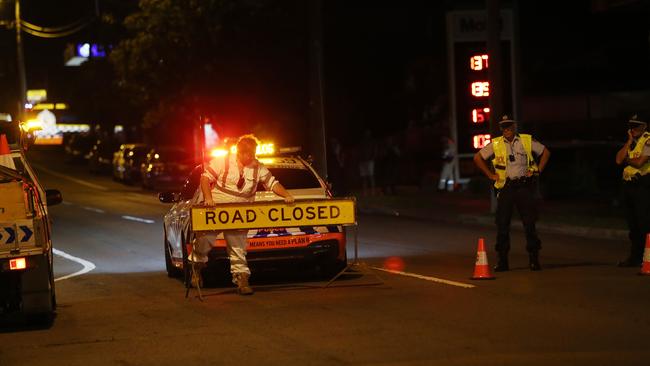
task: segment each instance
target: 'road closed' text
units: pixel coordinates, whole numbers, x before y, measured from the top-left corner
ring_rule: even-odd
[[[192,207],[192,225],[194,231],[224,230],[306,226],[323,225],[350,225],[355,223],[355,202],[351,199],[334,199],[332,200],[302,201],[289,205],[282,202],[264,202],[244,204],[225,204],[218,207]]]

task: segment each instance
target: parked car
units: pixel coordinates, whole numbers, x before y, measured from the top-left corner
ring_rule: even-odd
[[[270,264],[277,266],[294,262],[315,264],[326,276],[338,273],[347,264],[346,245],[346,237],[342,226],[330,226],[298,227],[271,229],[258,228],[248,231],[248,259],[251,266]],[[199,182],[203,169],[199,165],[189,175],[181,191],[160,193],[159,198],[162,202],[174,204],[165,216],[163,225],[164,249],[167,273],[171,277],[180,276],[187,267],[187,245],[192,242],[195,235],[191,230],[190,217],[191,207],[199,203],[200,191]],[[325,182],[305,160],[298,156],[271,156],[260,159],[271,172],[297,200],[322,199],[332,198]],[[209,256],[209,266],[223,269],[228,267],[228,258],[223,234],[219,234]],[[281,198],[275,194],[266,190],[260,185],[256,194],[256,201],[273,201]]]
[[[194,164],[194,160],[192,154],[186,149],[176,146],[161,146],[152,148],[146,156],[145,161],[141,166],[142,188],[155,190],[160,188],[167,189],[177,189],[182,186],[190,172]]]
[[[70,163],[75,162],[86,162],[89,156],[89,154],[97,138],[93,135],[88,133],[76,133],[71,135],[67,139],[64,147],[66,159],[66,162]]]
[[[122,144],[117,152],[115,152],[113,158],[113,175],[114,179],[125,183],[130,184],[140,179],[140,167],[146,157],[146,153],[149,149],[148,145],[141,143],[133,143],[129,144]]]
[[[115,141],[107,139],[106,140],[98,139],[89,152],[88,164],[90,172],[100,174],[110,174],[112,169],[113,155],[118,148],[118,144]]]

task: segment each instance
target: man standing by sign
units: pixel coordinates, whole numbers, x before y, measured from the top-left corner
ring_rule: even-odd
[[[502,132],[502,136],[497,137],[475,154],[474,161],[478,168],[489,178],[495,182],[494,186],[497,191],[497,208],[496,217],[497,231],[496,250],[499,256],[498,263],[495,267],[495,271],[509,271],[508,254],[510,247],[510,226],[513,210],[516,205],[525,228],[527,244],[526,248],[529,254],[529,265],[531,270],[536,271],[541,269],[538,257],[538,252],[541,248],[541,242],[538,238],[535,225],[538,214],[534,195],[536,186],[535,176],[543,171],[550,157],[550,152],[540,143],[527,134],[517,134],[516,129],[516,122],[505,115],[499,123],[499,127]],[[490,171],[485,161],[491,157],[495,172]],[[540,157],[539,166],[535,160],[535,156]]]
[[[204,204],[208,206],[223,203],[254,202],[258,184],[284,198],[286,203],[294,203],[294,197],[276,180],[268,169],[255,158],[258,141],[253,135],[245,135],[238,138],[236,155],[229,153],[224,156],[213,159],[206,167],[200,181],[201,191],[204,198]],[[250,274],[246,258],[247,236],[247,230],[224,230],[223,232],[227,247],[233,281],[238,287],[238,294],[243,295],[251,295],[253,291],[248,282]],[[207,255],[216,239],[217,233],[198,234],[193,251],[189,258],[192,268],[192,286],[199,287],[201,278],[200,272],[207,262]]]

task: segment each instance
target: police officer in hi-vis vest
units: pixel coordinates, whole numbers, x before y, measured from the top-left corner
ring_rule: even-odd
[[[628,138],[624,146],[617,152],[616,163],[625,166],[623,172],[623,192],[626,214],[629,230],[629,237],[631,243],[629,257],[618,264],[622,267],[629,267],[640,266],[642,263],[645,237],[650,230],[650,134],[647,130],[647,119],[642,119],[637,115],[633,115],[628,122],[629,128],[627,132]]]
[[[495,248],[499,256],[495,271],[509,271],[508,254],[510,247],[510,226],[513,210],[516,205],[525,229],[530,270],[536,271],[541,269],[538,253],[541,248],[541,242],[537,235],[535,224],[538,216],[537,203],[535,198],[536,186],[536,176],[543,171],[550,157],[550,152],[540,143],[527,134],[518,134],[516,130],[516,121],[506,116],[498,123],[503,136],[497,137],[475,154],[474,161],[478,168],[489,178],[494,181],[494,186],[497,193],[497,210],[496,214],[497,236]],[[493,172],[485,161],[492,158]],[[535,161],[539,157],[539,164]]]

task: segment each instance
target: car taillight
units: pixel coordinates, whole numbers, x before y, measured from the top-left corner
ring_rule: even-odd
[[[14,258],[16,259],[11,259],[9,263],[10,265],[10,270],[21,270],[26,268],[26,258]]]

